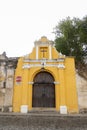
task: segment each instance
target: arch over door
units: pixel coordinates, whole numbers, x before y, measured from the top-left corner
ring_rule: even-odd
[[[54,79],[52,75],[50,73],[46,72],[41,72],[37,74],[34,79],[33,90],[33,107],[55,107],[55,90]]]

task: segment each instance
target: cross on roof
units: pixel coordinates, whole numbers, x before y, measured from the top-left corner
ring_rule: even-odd
[[[47,52],[47,50],[45,49],[41,49],[41,52],[43,52],[43,59],[45,56],[45,52]]]

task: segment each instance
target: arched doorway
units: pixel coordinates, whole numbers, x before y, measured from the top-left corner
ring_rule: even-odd
[[[34,77],[33,92],[33,97],[32,102],[33,100],[32,105],[34,107],[48,107],[46,108],[51,107],[55,107],[55,89],[54,80],[53,76],[49,73],[44,71],[45,72],[40,72]]]

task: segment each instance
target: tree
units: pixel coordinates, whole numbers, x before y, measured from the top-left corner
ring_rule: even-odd
[[[55,45],[57,50],[62,53],[66,55],[67,56],[75,56],[76,62],[77,68],[78,66],[78,64],[84,64],[84,58],[87,54],[86,55],[87,36],[87,17],[83,18],[85,19],[80,20],[79,18],[75,18],[71,19],[72,18],[68,17],[67,18],[59,22],[60,23],[56,26],[54,31],[55,35]]]
[[[87,16],[85,16],[81,22],[80,27],[81,38],[83,39],[81,39],[84,43],[85,41],[87,45]]]

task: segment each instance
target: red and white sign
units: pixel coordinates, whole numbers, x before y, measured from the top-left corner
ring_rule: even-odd
[[[19,83],[22,81],[22,77],[21,76],[17,76],[16,78],[16,82]]]

